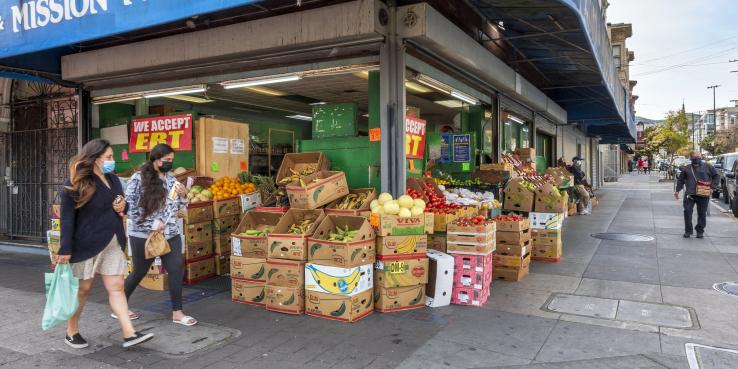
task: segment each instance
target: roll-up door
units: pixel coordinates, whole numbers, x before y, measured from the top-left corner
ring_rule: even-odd
[[[519,117],[528,121],[533,121],[533,111],[529,109],[523,105],[504,95],[499,95],[499,101],[501,110],[510,112],[514,114],[519,116]]]

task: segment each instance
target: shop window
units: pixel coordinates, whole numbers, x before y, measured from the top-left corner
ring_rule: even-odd
[[[616,45],[612,47],[612,51],[614,63],[616,67],[616,68],[620,69],[621,65],[621,47],[620,45]]]
[[[529,123],[515,116],[506,113],[503,117],[505,117],[503,125],[503,145],[504,151],[514,151],[518,148],[525,148],[530,147],[530,132]]]

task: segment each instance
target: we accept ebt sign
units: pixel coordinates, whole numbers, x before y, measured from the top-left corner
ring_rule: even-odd
[[[167,23],[255,2],[254,0],[76,0],[1,0],[0,5],[0,58],[49,49]]]
[[[129,152],[148,152],[156,145],[162,143],[167,144],[172,147],[175,151],[188,150],[192,150],[192,127],[193,123],[191,114],[176,115],[133,119],[131,123],[131,131],[129,145]]]

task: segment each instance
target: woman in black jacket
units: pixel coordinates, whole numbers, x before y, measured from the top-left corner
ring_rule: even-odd
[[[123,347],[130,347],[148,341],[153,337],[153,333],[143,334],[135,331],[128,314],[128,307],[124,289],[124,279],[127,269],[127,261],[123,249],[126,243],[126,238],[123,222],[123,216],[127,209],[120,180],[113,174],[115,163],[111,146],[107,140],[96,139],[85,144],[80,153],[72,158],[69,169],[70,173],[61,195],[61,247],[56,261],[61,264],[70,263],[75,277],[79,279],[79,308],[68,322],[66,344],[74,348],[84,348],[89,346],[79,332],[79,320],[96,275],[100,274],[108,293],[110,305],[114,313],[119,317],[124,340]]]

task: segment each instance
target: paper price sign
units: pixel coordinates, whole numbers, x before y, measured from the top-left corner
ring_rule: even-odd
[[[191,114],[176,115],[133,119],[131,123],[131,131],[129,145],[129,152],[149,152],[156,145],[162,143],[167,144],[177,151],[188,150],[192,150],[192,129],[193,123]]]
[[[422,119],[409,115],[407,115],[405,120],[406,146],[406,157],[410,159],[424,159],[426,132],[426,121]]]

